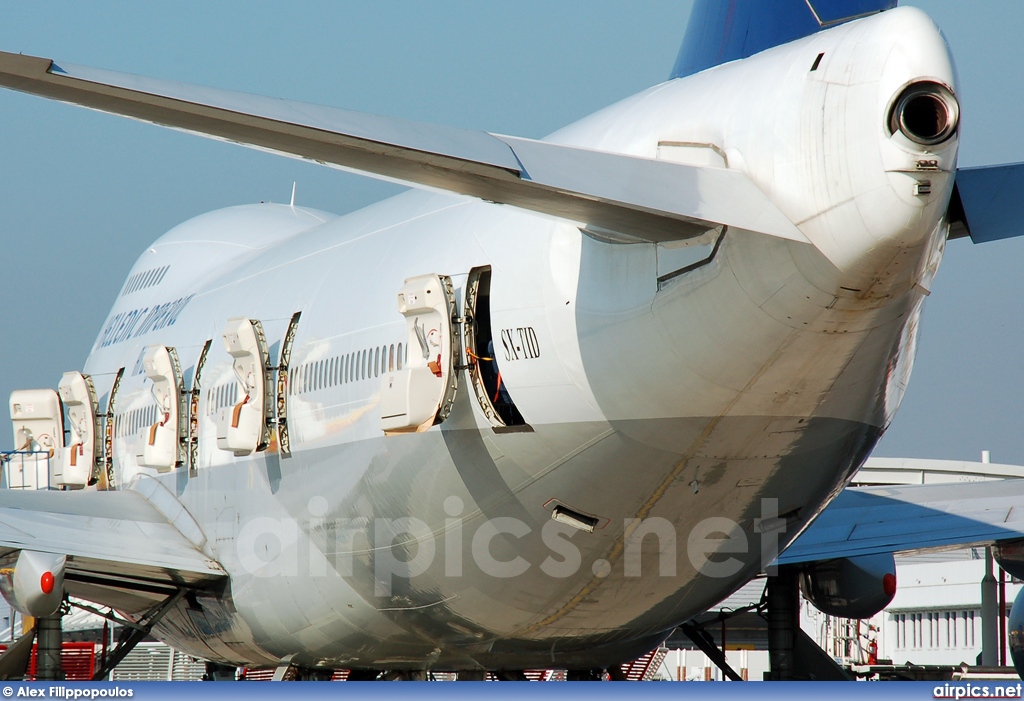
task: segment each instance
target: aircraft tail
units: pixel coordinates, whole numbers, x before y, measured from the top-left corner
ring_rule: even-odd
[[[898,0],[775,0],[768,2],[761,0],[696,0],[692,10],[683,42],[670,78],[680,78],[731,61],[748,57],[763,50],[792,41],[845,22],[895,7]]]

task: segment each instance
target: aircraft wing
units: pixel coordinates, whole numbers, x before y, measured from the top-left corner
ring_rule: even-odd
[[[695,237],[720,224],[807,243],[802,233],[744,173],[733,169],[694,166],[408,121],[65,64],[46,59],[0,52],[0,86],[231,142],[420,187],[441,190],[528,209],[641,240],[664,241]]]
[[[202,550],[206,538],[173,496],[153,480],[142,488],[117,491],[40,491],[0,490],[0,555],[25,550],[67,555],[65,585],[70,594],[128,611],[145,609],[179,588],[205,588],[227,576],[216,561]]]
[[[777,559],[777,564],[790,564],[874,554],[923,551],[980,545],[1024,538],[1024,479],[887,487],[846,488]]]

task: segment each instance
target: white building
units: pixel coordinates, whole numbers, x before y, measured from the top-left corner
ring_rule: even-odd
[[[868,621],[833,618],[818,611],[807,601],[802,599],[801,628],[840,664],[864,665],[874,660],[900,665],[978,666],[982,645],[981,585],[985,572],[984,548],[973,548],[896,558],[897,592],[889,607]],[[989,464],[987,452],[980,463],[934,460],[870,459],[852,483],[857,486],[927,484],[1024,478],[1024,466]],[[768,668],[766,628],[755,630],[749,617],[737,620],[740,631],[730,633],[733,623],[726,623],[727,661],[737,672],[758,680]],[[698,680],[707,679],[722,680],[721,673],[704,654],[691,648],[668,653],[661,672],[663,678]],[[733,610],[759,602],[765,581],[760,579],[750,583],[720,605],[723,610]],[[1005,617],[1022,585],[1005,574]],[[1003,625],[1001,650],[1010,664]],[[709,632],[720,641],[718,626],[710,626]]]

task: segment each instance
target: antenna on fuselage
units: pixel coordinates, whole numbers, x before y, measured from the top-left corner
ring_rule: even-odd
[[[295,206],[297,183],[296,181],[293,181],[293,186],[291,196],[290,207],[294,208]]]

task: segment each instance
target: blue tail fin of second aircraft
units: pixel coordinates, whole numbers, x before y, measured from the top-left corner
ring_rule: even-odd
[[[745,58],[766,49],[804,37],[826,28],[851,20],[895,7],[898,0],[695,0],[683,42],[670,78],[686,76],[729,61]]]

